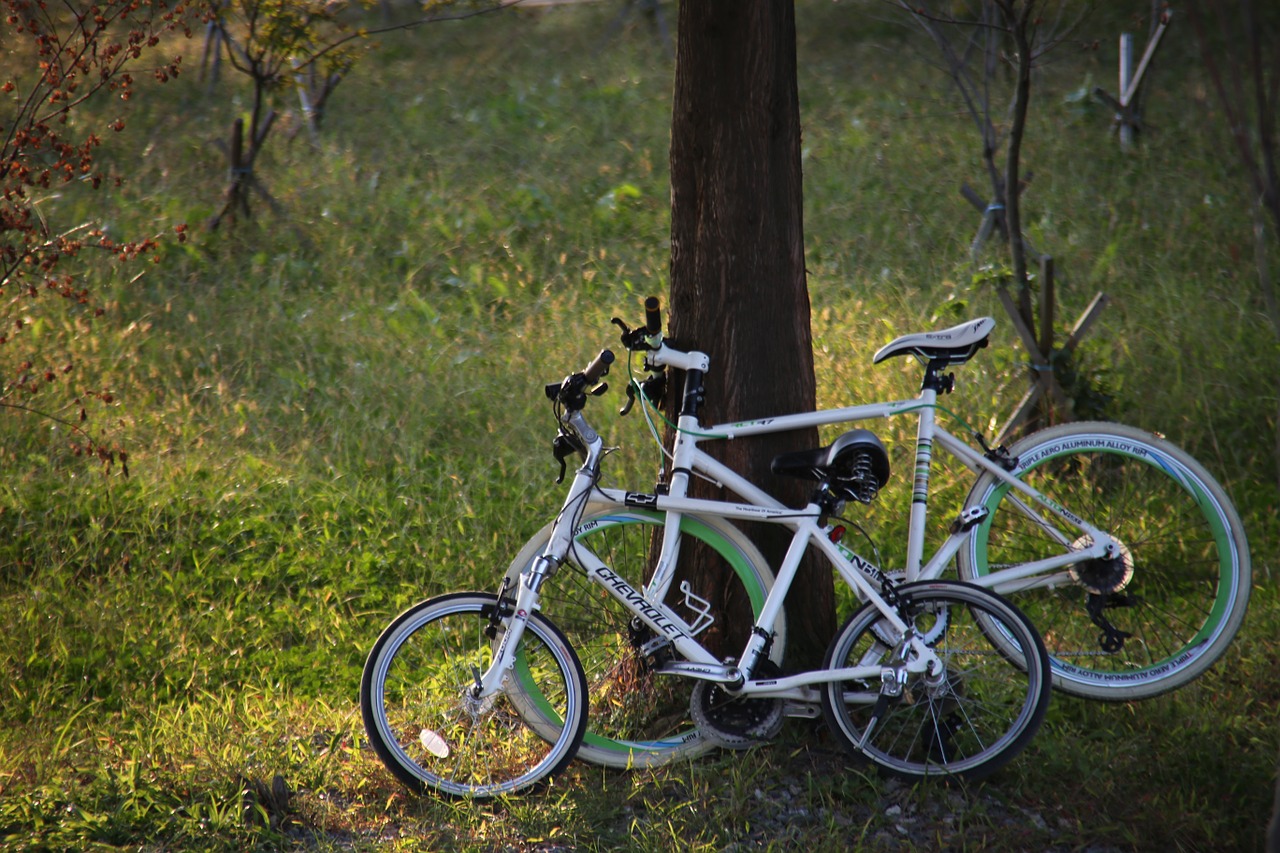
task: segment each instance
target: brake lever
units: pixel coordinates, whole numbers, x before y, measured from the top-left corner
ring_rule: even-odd
[[[632,330],[621,318],[615,317],[610,321],[621,329],[621,343],[630,351],[641,351],[654,349],[646,342],[646,330],[643,326]]]
[[[632,409],[635,403],[636,398],[635,385],[629,382],[626,389],[627,400],[619,411],[619,415],[626,416]]]

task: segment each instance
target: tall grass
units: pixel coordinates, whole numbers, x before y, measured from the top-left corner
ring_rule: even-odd
[[[555,511],[551,422],[540,390],[614,341],[608,318],[638,319],[638,297],[667,288],[670,58],[642,26],[610,35],[611,5],[589,4],[392,33],[338,90],[317,143],[286,114],[258,167],[280,209],[164,249],[163,262],[135,282],[89,269],[109,312],[94,322],[52,304],[39,312],[40,346],[75,357],[83,386],[110,388],[116,400],[95,421],[131,451],[131,478],[108,478],[63,452],[63,429],[34,416],[0,418],[0,663],[0,838],[8,849],[762,849],[804,845],[816,849],[1250,849],[1258,846],[1270,801],[1280,683],[1274,673],[1276,520],[1274,350],[1251,268],[1250,218],[1187,35],[1172,30],[1153,71],[1148,134],[1127,154],[1107,134],[1109,115],[1073,94],[1113,75],[1113,52],[1063,52],[1037,81],[1027,158],[1036,175],[1026,197],[1032,241],[1058,259],[1063,327],[1101,290],[1112,300],[1083,351],[1093,379],[1114,396],[1110,416],[1162,431],[1197,455],[1224,481],[1247,520],[1259,576],[1250,618],[1226,661],[1188,689],[1138,705],[1103,706],[1056,697],[1047,726],[1026,755],[984,788],[914,789],[884,782],[839,758],[823,731],[794,723],[772,748],[641,774],[576,767],[546,795],[481,806],[408,796],[365,749],[355,698],[364,653],[397,610],[437,591],[492,586],[516,548]],[[983,428],[1001,423],[1022,393],[1025,358],[990,286],[975,283],[967,248],[979,222],[958,187],[981,182],[977,137],[922,46],[878,4],[799,2],[807,260],[822,404],[912,395],[917,375],[869,358],[891,336],[986,313],[998,319],[996,346],[962,369],[951,408]],[[48,200],[51,220],[101,217],[123,234],[203,221],[217,208],[225,174],[215,145],[244,106],[241,84],[227,76],[211,88],[191,75],[138,97],[130,128],[104,152],[131,179],[118,191]],[[637,421],[599,417],[624,452],[609,458],[618,482],[646,486],[657,464]],[[891,563],[902,520],[892,491],[871,512],[867,526]],[[1097,18],[1092,25],[1107,45],[1124,21]],[[895,454],[912,439],[882,425]],[[199,45],[179,44],[194,68]]]

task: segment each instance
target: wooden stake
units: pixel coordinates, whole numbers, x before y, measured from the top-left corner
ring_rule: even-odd
[[[1100,87],[1095,88],[1094,94],[1113,108],[1116,112],[1113,127],[1117,128],[1122,147],[1127,148],[1131,143],[1135,132],[1141,129],[1141,119],[1136,101],[1141,83],[1171,18],[1171,10],[1166,10],[1161,17],[1158,25],[1151,37],[1136,70],[1132,66],[1132,36],[1127,33],[1121,33],[1119,47],[1119,96],[1114,96]]]
[[[1018,336],[1032,361],[1032,381],[1011,416],[1001,429],[994,442],[998,446],[1006,442],[1013,432],[1026,421],[1042,397],[1047,394],[1053,406],[1064,412],[1069,412],[1070,405],[1052,370],[1052,335],[1044,336],[1045,346],[1039,345],[1018,311],[1016,303],[1005,286],[998,287],[998,295],[1012,321]],[[1062,351],[1067,354],[1073,353],[1096,321],[1110,299],[1100,291],[1076,322],[1062,347]],[[1049,278],[1052,278],[1052,259],[1048,259]],[[1042,322],[1046,316],[1042,305]]]
[[[1039,348],[1042,353],[1052,353],[1054,340],[1055,299],[1054,262],[1052,256],[1042,255],[1040,259],[1040,327]]]

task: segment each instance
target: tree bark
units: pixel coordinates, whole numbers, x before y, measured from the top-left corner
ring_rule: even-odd
[[[803,246],[800,129],[793,0],[688,0],[680,3],[671,149],[672,223],[670,332],[682,347],[706,352],[712,357],[702,422],[711,424],[814,409],[815,385]],[[835,628],[833,582],[826,566],[804,566],[789,597],[788,665],[807,666],[817,662]],[[818,445],[816,428],[779,435],[706,444],[706,450],[790,505],[804,506],[812,484],[772,477],[768,465],[775,454]],[[747,531],[777,569],[790,536],[779,526],[759,525]],[[699,481],[693,486],[699,495],[721,497],[721,491]],[[678,407],[679,383],[672,383],[667,406]],[[729,637],[730,654],[741,649],[741,637]],[[700,561],[686,570],[706,571]]]

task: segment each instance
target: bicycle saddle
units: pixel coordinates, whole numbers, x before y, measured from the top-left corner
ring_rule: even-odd
[[[973,356],[977,350],[987,345],[989,336],[996,325],[993,318],[983,317],[941,331],[910,334],[898,337],[878,350],[873,357],[873,364],[898,355],[913,355],[928,361],[942,361],[946,364],[961,364]]]
[[[825,482],[862,502],[869,502],[890,477],[890,465],[887,452],[882,442],[867,429],[854,429],[841,435],[829,446],[783,454],[775,457],[770,464],[773,474]]]

